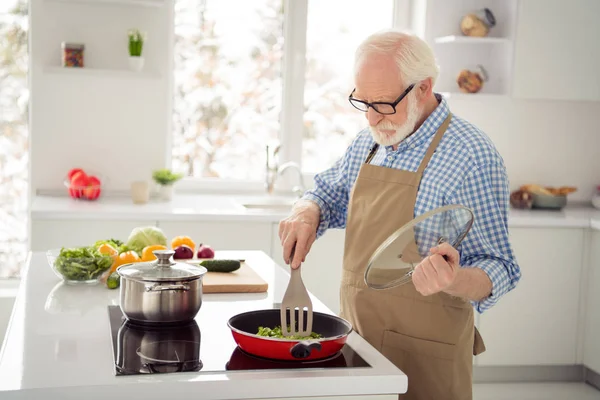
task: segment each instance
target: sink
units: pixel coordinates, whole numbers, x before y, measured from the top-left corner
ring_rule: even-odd
[[[264,197],[249,198],[238,200],[239,204],[247,209],[256,209],[282,211],[290,211],[297,198],[292,197],[274,196],[262,196]]]

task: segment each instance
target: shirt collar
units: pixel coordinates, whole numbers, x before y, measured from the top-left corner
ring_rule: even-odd
[[[435,134],[450,112],[449,107],[444,97],[439,94],[435,93],[434,94],[439,103],[435,109],[415,132],[400,143],[398,150],[406,149],[408,146],[413,147],[421,146],[420,145]],[[385,146],[388,152],[393,151],[391,146]]]

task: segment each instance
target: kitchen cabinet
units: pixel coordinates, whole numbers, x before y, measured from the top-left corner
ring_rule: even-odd
[[[185,235],[190,236],[195,242],[198,245],[202,243],[209,245],[217,251],[222,250],[260,250],[268,254],[270,253],[271,243],[271,222],[233,221],[179,221],[159,220],[158,225],[170,241],[174,236]]]
[[[568,2],[561,0],[527,0],[519,2],[518,20],[514,56],[513,96],[522,99],[538,99],[584,101],[600,101],[600,47],[597,43],[600,33],[600,25],[596,22],[600,14],[600,2],[596,0],[572,0]]]
[[[591,233],[590,262],[587,278],[587,292],[585,330],[585,334],[583,358],[584,365],[600,375],[600,231],[594,231]]]
[[[339,292],[342,270],[345,230],[339,229],[332,229],[327,231],[324,235],[315,241],[305,261],[302,266],[302,277],[306,287],[310,291],[330,309],[337,314],[339,313]],[[283,266],[289,270],[283,259],[283,251],[278,234],[278,222],[272,225],[272,249],[271,256],[276,263]]]
[[[55,248],[83,246],[90,245],[99,240],[113,238],[126,241],[132,230],[137,227],[144,226],[156,226],[156,220],[115,220],[95,219],[91,220],[81,219],[71,219],[67,220],[59,219],[54,220],[50,219],[34,219],[31,223],[31,251],[44,251]]]
[[[579,297],[583,263],[584,241],[584,229],[566,228],[510,228],[511,240],[517,259],[522,271],[522,278],[516,289],[508,293],[492,308],[480,316],[480,330],[487,348],[486,352],[477,357],[479,366],[536,365],[572,365],[577,363],[577,353],[579,325]]]

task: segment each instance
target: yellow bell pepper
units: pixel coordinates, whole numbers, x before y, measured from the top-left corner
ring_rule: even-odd
[[[195,252],[196,250],[196,245],[194,241],[188,236],[177,236],[171,240],[171,248],[174,249],[182,245],[185,245],[189,247]]]
[[[157,259],[155,255],[154,256],[153,251],[158,250],[166,250],[167,248],[166,246],[162,245],[151,245],[145,247],[142,252],[142,258],[141,256],[142,261],[152,261],[156,259]]]

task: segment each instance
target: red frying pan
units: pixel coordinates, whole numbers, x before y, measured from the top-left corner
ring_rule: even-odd
[[[228,326],[231,330],[234,339],[240,349],[252,355],[270,359],[294,361],[309,361],[329,358],[339,353],[345,344],[348,336],[352,331],[352,327],[350,323],[339,317],[313,311],[313,331],[323,337],[318,339],[300,340],[258,336],[259,327],[267,327],[273,329],[281,324],[280,309],[269,309],[265,310],[252,311],[236,315],[228,321]],[[299,321],[298,316],[298,310],[295,310],[296,314],[295,321]]]

